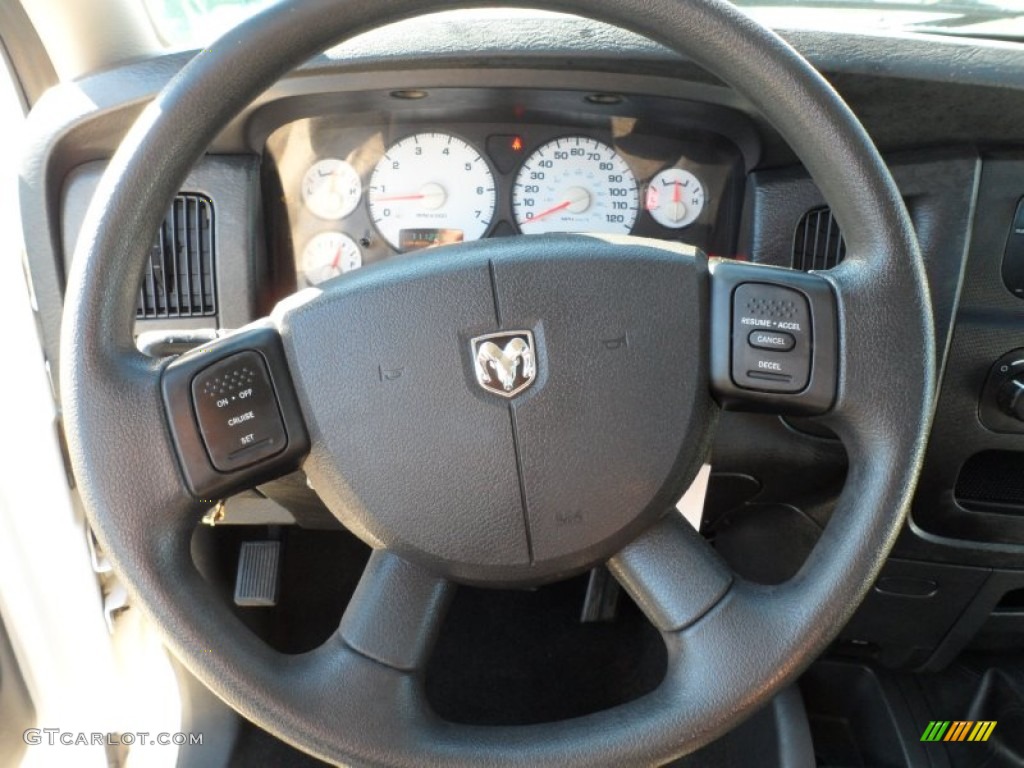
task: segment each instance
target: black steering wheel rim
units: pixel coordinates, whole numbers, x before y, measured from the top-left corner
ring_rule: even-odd
[[[737,582],[716,598],[706,616],[679,621],[658,605],[659,590],[644,584],[687,579],[687,564],[672,555],[682,550],[704,558],[693,534],[665,519],[610,564],[642,604],[665,635],[671,658],[666,679],[656,691],[628,705],[570,721],[518,728],[470,728],[440,722],[430,714],[417,683],[418,663],[437,627],[424,617],[411,654],[359,647],[360,626],[388,622],[388,612],[347,614],[340,634],[312,653],[288,658],[269,649],[231,618],[206,587],[188,558],[188,544],[201,504],[185,495],[157,384],[166,361],[151,361],[134,351],[131,309],[142,268],[142,244],[159,225],[162,211],[218,131],[277,79],[332,43],[394,20],[454,4],[413,0],[362,2],[284,2],[230,32],[182,71],[144,112],[112,160],[83,227],[69,280],[62,337],[61,377],[70,454],[88,518],[130,591],[162,630],[170,647],[202,681],[254,722],[324,759],[362,764],[517,764],[586,765],[665,761],[706,744],[755,709],[811,661],[836,634],[875,578],[903,523],[919,468],[934,403],[934,343],[929,298],[920,252],[901,196],[866,133],[830,86],[782,40],[720,0],[557,0],[544,7],[589,16],[646,35],[689,56],[748,98],[788,140],[818,184],[846,233],[849,254],[844,264],[826,276],[836,292],[841,360],[837,400],[828,420],[847,446],[851,473],[831,522],[801,572],[782,587],[764,588]],[[356,602],[390,586],[419,600],[409,612],[428,618],[449,599],[448,583],[409,571],[408,563],[383,556],[372,561]]]

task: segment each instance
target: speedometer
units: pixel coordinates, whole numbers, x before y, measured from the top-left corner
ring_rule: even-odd
[[[513,191],[513,213],[522,233],[529,234],[547,232],[581,232],[630,233],[638,215],[639,197],[636,179],[626,162],[612,147],[595,139],[584,137],[567,137],[554,140],[540,147],[526,160],[517,176]]]
[[[493,220],[496,199],[494,177],[487,162],[478,151],[461,139],[444,133],[422,133],[407,137],[391,146],[376,165],[369,183],[369,210],[373,221],[383,238],[396,250],[405,251],[439,244],[480,239],[484,235]]]

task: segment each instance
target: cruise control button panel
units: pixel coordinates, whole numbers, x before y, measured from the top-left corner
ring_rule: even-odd
[[[286,433],[266,364],[259,352],[245,351],[233,355],[201,371],[192,381],[192,396],[200,431],[212,464],[219,472],[231,472],[280,453],[286,446]]]
[[[831,282],[820,275],[782,268],[722,259],[711,261],[711,307],[710,384],[716,400],[724,409],[767,412],[783,415],[813,416],[827,412],[835,403],[840,355],[835,294]]]
[[[733,298],[733,320],[732,377],[737,386],[747,389],[788,394],[800,392],[807,387],[810,378],[812,349],[811,316],[806,296],[796,290],[781,286],[762,283],[745,283],[736,287]]]
[[[179,356],[164,368],[161,385],[168,424],[186,483],[194,497],[207,501],[221,499],[233,492],[246,489],[297,469],[310,448],[310,441],[290,374],[281,338],[270,324],[252,327],[202,345]]]

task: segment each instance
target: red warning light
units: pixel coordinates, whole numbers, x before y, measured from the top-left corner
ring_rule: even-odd
[[[659,190],[653,186],[649,186],[646,195],[645,206],[648,211],[653,211],[658,209],[660,202]]]
[[[511,145],[512,151],[517,152],[523,151],[524,144],[521,136],[515,135],[512,140]]]

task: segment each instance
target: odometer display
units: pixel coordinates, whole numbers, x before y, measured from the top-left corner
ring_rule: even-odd
[[[403,250],[402,232],[412,230],[459,231],[465,241],[477,240],[485,234],[493,219],[496,199],[494,177],[487,162],[478,151],[461,139],[444,133],[422,133],[407,137],[391,146],[377,164],[370,179],[368,195],[370,215],[380,234],[395,250]]]
[[[464,242],[464,234],[461,230],[443,229],[402,229],[399,234],[400,242],[400,250],[407,252],[456,243]]]
[[[638,187],[635,176],[625,161],[613,148],[598,140],[585,137],[567,137],[550,141],[539,148],[526,160],[517,176],[513,190],[513,213],[520,230],[525,234],[552,232],[571,232],[630,233],[635,223],[639,208]]]

